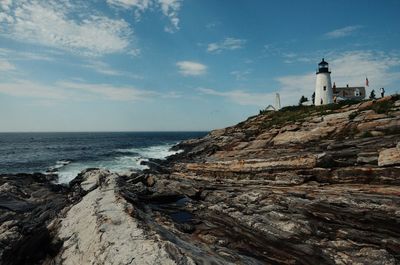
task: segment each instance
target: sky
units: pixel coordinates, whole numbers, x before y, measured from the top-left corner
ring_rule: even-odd
[[[315,84],[315,69],[323,57],[330,64],[332,80],[338,86],[363,86],[367,76],[370,82],[366,93],[384,86],[388,94],[397,93],[400,88],[400,0],[373,0],[302,1],[226,0],[90,0],[84,1],[62,0],[0,0],[0,132],[19,131],[186,131],[209,130],[233,125],[258,112],[275,101],[275,93],[280,93],[282,106],[297,104],[301,96],[311,97]]]

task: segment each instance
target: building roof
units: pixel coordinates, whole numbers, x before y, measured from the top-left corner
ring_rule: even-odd
[[[338,87],[334,86],[333,89],[333,95],[337,97],[340,97],[346,99],[364,99],[366,95],[366,92],[365,87],[348,87],[350,86],[342,87]]]
[[[275,106],[269,105],[264,109],[267,111],[276,111],[276,108],[274,107]]]

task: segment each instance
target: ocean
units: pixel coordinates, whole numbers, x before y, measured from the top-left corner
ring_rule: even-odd
[[[15,173],[54,172],[59,175],[58,183],[67,183],[75,177],[81,170],[91,167],[105,168],[115,172],[123,172],[148,168],[140,163],[151,158],[163,159],[176,152],[169,149],[182,140],[205,136],[206,132],[88,132],[82,133],[0,133],[0,173]]]

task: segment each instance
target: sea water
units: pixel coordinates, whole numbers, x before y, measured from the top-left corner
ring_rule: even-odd
[[[104,168],[116,172],[122,172],[138,170],[147,168],[140,163],[151,158],[163,159],[177,152],[169,149],[175,144],[182,140],[204,136],[206,132],[87,132],[83,133],[0,133],[0,173],[14,173],[53,172],[59,175],[59,183],[67,183],[75,177],[81,171],[86,168]]]

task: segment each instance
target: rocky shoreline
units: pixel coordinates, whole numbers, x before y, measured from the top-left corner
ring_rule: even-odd
[[[83,172],[67,186],[50,184],[52,179],[44,175],[2,175],[0,179],[0,264],[400,264],[400,102],[399,96],[391,96],[379,100],[317,107],[289,107],[277,112],[263,112],[235,126],[213,131],[203,138],[185,141],[174,147],[185,151],[164,160],[153,160],[148,163],[150,169],[137,173],[120,175],[104,170],[90,169]]]

